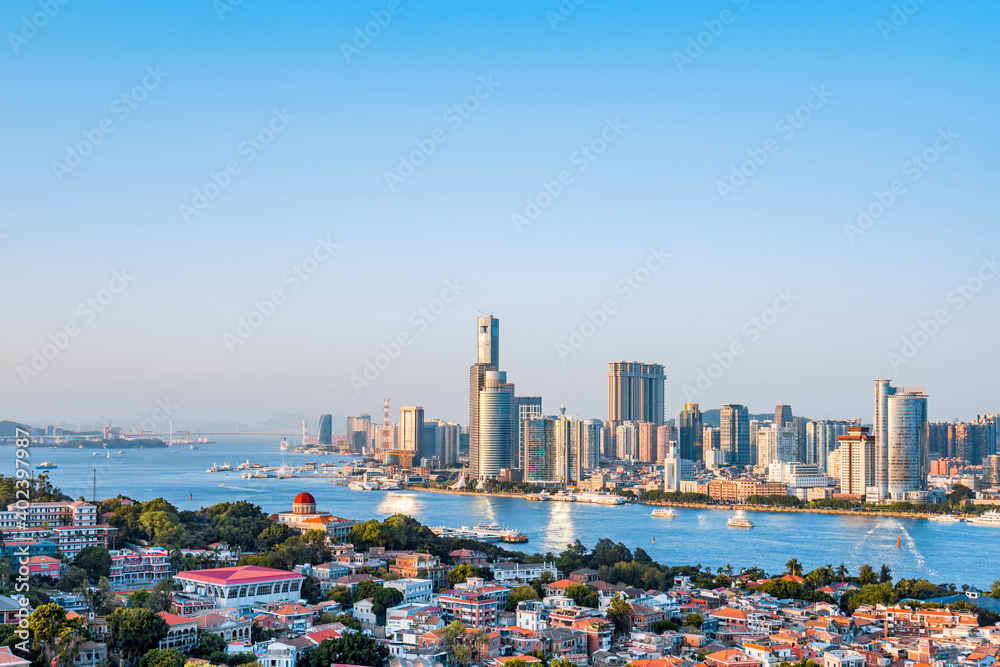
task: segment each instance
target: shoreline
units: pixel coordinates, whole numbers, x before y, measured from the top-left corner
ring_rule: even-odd
[[[737,505],[716,505],[704,503],[683,503],[663,501],[650,501],[634,500],[626,504],[669,507],[731,511],[736,509],[755,512],[797,513],[816,514],[843,515],[865,517],[889,517],[919,519],[926,519],[942,515],[933,513],[882,512],[857,511],[829,508],[795,508]],[[407,487],[414,491],[468,496],[508,498],[527,500],[526,494],[509,494],[505,493],[464,491],[449,489],[415,487]]]

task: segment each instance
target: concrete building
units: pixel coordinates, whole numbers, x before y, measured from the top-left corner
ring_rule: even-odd
[[[839,448],[829,455],[837,460],[837,477],[839,481],[841,493],[855,495],[865,495],[868,488],[875,486],[876,468],[876,447],[875,436],[868,434],[868,427],[850,426],[847,434],[838,436]]]
[[[292,512],[285,512],[274,515],[277,521],[302,532],[313,530],[324,530],[331,539],[346,539],[356,522],[348,519],[337,517],[325,511],[317,511],[315,498],[306,491],[294,496]]]
[[[253,606],[264,603],[285,601],[292,602],[299,600],[301,585],[304,577],[297,573],[255,566],[236,567],[180,572],[173,577],[181,588],[181,596],[202,598],[213,601],[218,608],[238,608],[241,614],[249,612]]]
[[[421,457],[435,456],[436,452],[429,454],[423,444],[424,438],[424,409],[419,406],[405,406],[400,409],[399,430],[399,448],[413,453],[413,460],[420,462]]]
[[[659,364],[628,361],[609,362],[608,375],[608,420],[614,424],[625,421],[650,422],[658,426],[664,422],[664,386],[666,377],[663,366]]]
[[[893,500],[909,500],[909,494],[926,489],[927,465],[927,396],[922,389],[908,388],[887,396],[887,453],[888,457],[887,480],[887,497]]]
[[[860,420],[843,421],[822,420],[809,422],[806,426],[806,441],[804,462],[818,464],[823,471],[827,471],[827,463],[830,455],[839,445],[838,437],[847,434],[850,426],[860,426]]]
[[[731,459],[734,464],[741,466],[754,464],[750,457],[749,426],[749,413],[745,406],[738,404],[723,404],[720,413],[720,446],[722,450],[730,452]]]
[[[704,460],[703,450],[707,448],[703,442],[703,422],[698,403],[687,403],[682,410],[675,414],[675,423],[677,430],[677,441],[681,458],[685,458],[689,460]]]

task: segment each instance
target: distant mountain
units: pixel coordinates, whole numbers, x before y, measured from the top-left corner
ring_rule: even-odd
[[[16,429],[20,428],[25,430],[32,431],[31,427],[27,425],[7,420],[2,420],[0,423],[0,437],[15,437],[16,433]]]

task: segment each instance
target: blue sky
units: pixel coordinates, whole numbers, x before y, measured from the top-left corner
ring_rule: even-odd
[[[161,7],[68,1],[34,32],[25,25],[41,10],[38,1],[11,0],[3,9],[0,187],[3,193],[0,252],[4,312],[3,418],[31,420],[143,419],[164,396],[178,405],[175,421],[223,419],[254,423],[276,415],[376,412],[387,395],[395,406],[421,404],[429,416],[467,421],[467,366],[475,360],[475,320],[481,309],[501,317],[503,366],[522,394],[543,396],[545,410],[606,417],[606,362],[625,358],[666,365],[668,415],[690,397],[706,409],[737,401],[763,413],[784,402],[811,418],[870,418],[875,375],[929,390],[931,419],[969,418],[1000,409],[994,381],[1000,366],[994,347],[999,282],[982,263],[997,253],[998,90],[997,6],[965,1],[898,4],[887,2],[796,3],[786,2],[613,3],[588,0],[563,17],[559,2],[419,2],[281,3],[246,0],[219,15],[221,2],[187,0]],[[237,345],[225,338],[275,289],[283,296],[272,315]],[[370,384],[351,383],[387,342],[404,335],[411,341]],[[77,309],[123,269],[134,278],[90,321]],[[647,262],[651,246],[671,255],[628,299],[614,286]],[[297,288],[282,277],[316,250],[318,237],[338,246]],[[860,235],[845,230],[896,181],[899,195]],[[610,299],[614,309],[577,350],[566,354],[573,330]],[[568,182],[534,221],[518,230],[511,219],[557,184],[562,171]],[[772,306],[778,290],[789,290],[795,301],[758,337],[745,333]],[[30,373],[32,357],[71,323],[79,328],[67,345]],[[421,144],[435,149],[390,190],[386,177]],[[57,165],[103,124],[113,128],[70,170]],[[707,386],[695,383],[735,343],[746,349]],[[200,212],[183,214],[214,174],[227,182]],[[448,280],[462,286],[432,323],[418,312],[434,305]],[[722,198],[719,184],[755,154],[747,179]],[[953,290],[979,273],[983,284],[959,305]],[[366,24],[375,37],[343,55]],[[922,169],[906,162],[926,151],[936,160]],[[925,341],[919,324],[945,312]],[[793,133],[781,119],[800,114]],[[586,144],[604,151],[582,158]]]

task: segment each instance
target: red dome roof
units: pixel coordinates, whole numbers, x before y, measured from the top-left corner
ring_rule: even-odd
[[[315,498],[310,494],[306,492],[302,492],[295,496],[292,504],[315,504]]]

